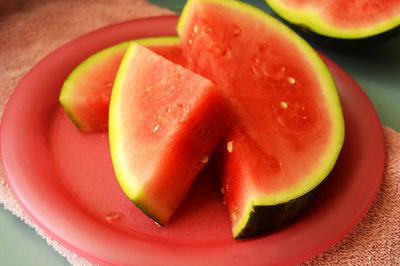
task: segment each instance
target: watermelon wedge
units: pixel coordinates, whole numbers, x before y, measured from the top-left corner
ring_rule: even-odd
[[[108,129],[108,121],[109,103],[112,89],[115,77],[124,54],[130,42],[125,42],[105,49],[89,57],[73,70],[64,83],[59,98],[61,104],[70,118],[79,130],[86,132],[103,131]],[[185,65],[185,60],[182,53],[178,37],[159,37],[157,38],[152,38],[136,40],[136,42],[147,47],[157,53],[178,64]]]
[[[232,222],[232,229],[234,238],[254,236],[287,223],[304,210],[320,183],[328,176],[334,165],[340,152],[344,139],[344,121],[337,90],[333,78],[318,54],[302,39],[289,28],[257,8],[237,1],[199,0],[189,0],[184,9],[177,27],[189,68],[213,81],[229,101],[235,110],[233,127],[219,146],[217,156],[224,199]]]
[[[365,39],[377,36],[400,28],[400,1],[396,0],[367,0],[359,1],[337,0],[322,1],[316,0],[266,0],[269,6],[280,16],[289,22],[304,30],[328,37],[346,40]]]
[[[116,78],[111,97],[109,117],[109,136],[112,161],[117,178],[123,190],[127,195],[142,211],[160,224],[165,224],[177,208],[187,193],[193,180],[209,159],[218,142],[230,126],[230,115],[229,106],[212,82],[154,53],[148,49],[133,42],[127,50],[122,61]]]

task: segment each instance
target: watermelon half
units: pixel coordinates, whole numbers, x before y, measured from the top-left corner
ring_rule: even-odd
[[[122,61],[116,78],[111,97],[109,117],[109,135],[112,160],[116,176],[124,192],[141,210],[160,224],[165,224],[177,208],[187,193],[193,180],[209,159],[218,142],[222,137],[230,125],[230,115],[229,106],[212,82],[162,57],[140,45],[132,43],[127,50]]]
[[[59,98],[61,104],[70,118],[80,131],[88,132],[108,130],[108,119],[109,105],[112,87],[123,56],[130,42],[124,42],[105,49],[89,57],[73,70],[64,83]],[[185,65],[185,60],[177,37],[159,37],[136,40],[136,42],[173,61],[178,64]]]
[[[189,68],[213,81],[235,109],[233,128],[219,145],[216,158],[220,169],[221,189],[232,223],[233,237],[238,238],[256,235],[286,223],[306,208],[317,188],[329,174],[337,159],[344,141],[344,121],[337,89],[330,73],[318,54],[302,39],[286,26],[257,8],[237,1],[189,0],[184,9],[177,27]]]
[[[266,0],[271,9],[284,19],[306,31],[327,37],[348,40],[364,39],[390,32],[398,31],[400,26],[400,1],[396,0],[366,0],[360,1],[338,0],[327,0],[323,1],[317,0]]]

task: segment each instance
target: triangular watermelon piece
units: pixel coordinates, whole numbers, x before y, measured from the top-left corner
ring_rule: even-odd
[[[232,223],[233,237],[238,238],[253,236],[286,224],[309,205],[318,186],[328,175],[335,164],[344,141],[344,121],[337,89],[331,74],[317,53],[302,39],[286,26],[259,9],[238,1],[204,0],[189,0],[183,11],[177,27],[189,68],[213,81],[223,92],[235,108],[235,124],[221,145],[217,156],[221,170],[221,183],[225,201]]]
[[[126,51],[118,72],[112,92],[109,115],[109,135],[112,160],[117,178],[122,188],[127,195],[141,210],[160,224],[165,224],[187,194],[193,180],[209,159],[218,142],[230,126],[230,113],[229,106],[212,82],[154,53],[148,49],[133,42]]]

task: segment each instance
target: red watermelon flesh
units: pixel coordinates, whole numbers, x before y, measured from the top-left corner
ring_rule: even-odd
[[[283,212],[269,211],[269,207],[287,203],[300,198],[318,186],[330,172],[341,149],[344,136],[344,123],[339,99],[333,79],[323,62],[311,47],[295,33],[265,13],[253,7],[236,1],[190,0],[186,5],[178,25],[178,32],[183,44],[183,51],[188,61],[188,68],[214,81],[235,108],[235,126],[221,145],[219,155],[222,188],[233,225],[233,233],[235,238],[257,234],[266,229],[263,225],[274,219],[280,224],[299,210]]]
[[[273,11],[281,17],[305,32],[310,33],[325,43],[333,45],[343,45],[349,47],[356,44],[361,44],[393,36],[399,31],[400,25],[400,1],[396,0],[360,0],[356,1],[342,0],[327,0],[323,1],[315,0],[265,0]]]
[[[60,96],[60,102],[71,119],[79,130],[89,132],[107,130],[108,126],[108,115],[111,92],[117,72],[124,54],[130,42],[124,42],[103,50],[93,55],[84,61],[76,68],[71,73],[64,83]],[[157,38],[153,38],[137,40],[137,42],[147,47],[156,53],[178,64],[185,65],[185,60],[177,37],[161,37]]]
[[[400,13],[400,1],[396,0],[366,0],[360,1],[338,0],[327,0],[323,1],[315,0],[280,0],[283,6],[287,6],[287,8],[294,9],[298,11],[303,11],[307,10],[312,13],[316,14],[329,24],[336,27],[345,29],[362,28],[372,26],[386,21],[390,18],[398,16]]]
[[[160,224],[165,224],[177,208],[187,193],[193,180],[202,168],[208,161],[217,144],[230,126],[230,111],[229,106],[213,83],[205,78],[169,61],[140,45],[133,43],[128,49],[120,66],[111,96],[109,124],[109,135],[112,160],[117,178],[122,188],[127,195],[141,210]]]

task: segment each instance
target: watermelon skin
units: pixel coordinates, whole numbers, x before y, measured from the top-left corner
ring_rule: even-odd
[[[314,42],[315,44],[319,44],[339,51],[350,52],[356,49],[368,48],[379,43],[387,41],[396,36],[400,33],[400,27],[397,27],[388,31],[375,35],[368,37],[356,39],[350,39],[329,37],[324,35],[318,34],[303,26],[293,24],[294,27],[299,30],[299,34],[303,34],[304,38]]]
[[[400,2],[396,0],[382,1],[371,0],[363,1],[326,1],[323,3],[319,1],[309,0],[265,0],[271,9],[279,16],[302,31],[312,36],[319,42],[332,46],[343,48],[353,48],[365,44],[375,43],[400,33]]]
[[[216,156],[220,170],[221,191],[232,222],[232,230],[234,238],[249,237],[288,223],[309,205],[317,188],[329,174],[337,159],[344,141],[344,123],[342,110],[336,87],[332,76],[320,57],[305,41],[283,24],[256,8],[236,1],[192,0],[187,2],[177,27],[189,68],[213,81],[231,103],[235,112],[233,126],[218,147]]]
[[[126,52],[119,69],[113,89],[110,105],[109,132],[111,155],[117,179],[126,195],[146,214],[159,224],[165,225],[178,207],[190,188],[192,181],[208,161],[217,144],[230,126],[230,107],[212,82],[154,53],[142,46],[132,43]]]
[[[316,188],[297,198],[284,203],[269,206],[257,205],[253,206],[252,210],[249,214],[248,221],[243,229],[235,237],[235,239],[239,239],[246,238],[250,236],[256,236],[282,227],[287,225],[302,214],[305,209],[313,203],[324,183],[318,185]],[[270,218],[274,216],[274,220]]]
[[[71,72],[65,81],[61,90],[59,100],[64,109],[72,121],[80,131],[87,132],[106,131],[108,128],[108,115],[111,92],[118,69],[124,54],[130,42],[124,42],[105,49],[96,53],[85,60]],[[157,53],[173,61],[178,64],[185,65],[185,60],[182,54],[178,37],[165,37],[149,38],[136,40],[136,42],[145,46]]]

